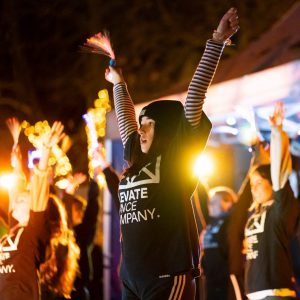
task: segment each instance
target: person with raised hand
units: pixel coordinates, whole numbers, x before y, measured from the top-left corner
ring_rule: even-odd
[[[185,106],[178,101],[166,100],[153,102],[142,109],[138,119],[139,125],[136,121],[134,105],[128,92],[124,78],[120,69],[110,66],[105,73],[105,78],[114,85],[114,101],[120,133],[124,148],[124,155],[129,165],[122,176],[119,186],[121,235],[122,258],[120,274],[122,282],[122,299],[182,299],[191,300],[195,298],[195,276],[199,276],[199,267],[198,242],[195,223],[190,199],[198,180],[192,176],[192,165],[196,156],[204,149],[211,127],[211,123],[202,111],[205,95],[213,77],[223,50],[230,38],[238,29],[238,17],[236,9],[232,8],[225,13],[211,38],[207,43],[205,51],[189,86]]]
[[[291,171],[291,158],[289,150],[289,138],[282,128],[284,117],[283,104],[278,102],[275,106],[274,112],[270,117],[269,121],[271,128],[270,164],[259,165],[250,170],[250,181],[253,203],[250,208],[251,214],[248,218],[245,228],[245,252],[246,256],[245,277],[245,291],[248,299],[296,299],[295,284],[291,259],[290,242],[295,233],[296,228],[299,221],[300,206],[294,196],[289,183],[288,178]]]
[[[93,161],[96,165],[95,170],[95,177],[102,172],[104,174],[107,186],[112,198],[112,200],[116,209],[119,210],[120,206],[120,203],[118,195],[118,188],[120,180],[119,176],[117,172],[111,165],[108,161],[106,155],[105,150],[102,144],[100,143],[98,149],[97,147],[93,153]]]
[[[59,122],[55,122],[49,132],[43,136],[43,142],[40,149],[42,154],[41,158],[31,177],[29,182],[27,182],[21,167],[21,157],[17,140],[16,135],[13,135],[14,139],[14,146],[12,151],[13,161],[15,161],[14,175],[15,175],[14,185],[9,192],[9,213],[11,217],[10,228],[9,233],[1,238],[0,243],[0,290],[1,300],[40,299],[39,284],[40,286],[39,268],[44,259],[46,247],[49,242],[50,235],[46,220],[46,212],[49,196],[48,167],[48,161],[51,149],[55,145],[60,141],[63,136],[63,132],[64,126]],[[16,132],[13,128],[17,127],[16,122],[13,122],[13,126],[9,127],[12,132]]]

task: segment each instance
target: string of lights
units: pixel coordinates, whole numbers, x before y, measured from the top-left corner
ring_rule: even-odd
[[[97,162],[93,161],[93,153],[99,145],[99,139],[103,139],[105,135],[106,131],[105,132],[106,124],[106,115],[111,109],[108,92],[106,89],[98,91],[98,98],[94,102],[94,108],[90,108],[87,113],[83,115],[83,119],[84,119],[86,123],[86,128],[85,126],[87,136],[88,148],[88,157],[89,161],[88,165],[90,178],[93,178],[94,170],[97,166]],[[99,185],[103,187],[105,184],[105,180],[104,176],[101,172],[97,177],[97,181]]]
[[[25,137],[26,135],[29,141],[36,149],[40,149],[42,147],[43,139],[43,135],[49,133],[51,128],[49,125],[48,121],[44,120],[45,121],[40,121],[32,125],[26,120],[22,122],[21,127],[24,131]],[[51,150],[49,161],[49,166],[55,166],[54,177],[62,177],[72,172],[72,166],[65,152],[56,144]]]

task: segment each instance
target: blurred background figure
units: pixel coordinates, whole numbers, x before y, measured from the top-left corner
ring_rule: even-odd
[[[202,257],[201,264],[205,279],[204,290],[205,288],[205,299],[210,300],[225,299],[229,299],[230,279],[228,263],[228,223],[232,206],[237,200],[237,194],[231,189],[224,186],[219,186],[209,190],[208,195],[208,218],[206,221],[206,226],[204,230],[202,230],[200,237],[200,242],[202,253]]]
[[[40,299],[40,284],[43,283],[56,294],[68,297],[71,292],[77,269],[77,260],[80,251],[72,241],[72,236],[67,229],[65,213],[61,204],[49,195],[48,162],[51,149],[63,138],[63,125],[59,122],[55,122],[49,131],[42,136],[41,157],[38,164],[31,175],[28,181],[23,170],[21,153],[18,141],[20,130],[20,125],[17,119],[13,118],[6,121],[14,141],[11,158],[13,169],[13,183],[9,191],[9,206],[10,228],[9,233],[3,236],[0,241],[0,255],[2,272],[0,274],[0,289],[1,299],[6,300],[29,299]],[[59,253],[63,246],[64,250],[63,260],[58,260],[62,257]]]
[[[271,128],[270,164],[264,164],[255,167],[250,170],[250,182],[253,201],[249,209],[250,213],[245,228],[245,252],[246,256],[245,279],[245,291],[249,299],[296,299],[294,272],[291,259],[291,252],[290,245],[291,241],[295,235],[299,220],[300,206],[293,193],[288,180],[292,168],[288,136],[282,129],[284,117],[283,107],[282,103],[277,103],[269,121]]]

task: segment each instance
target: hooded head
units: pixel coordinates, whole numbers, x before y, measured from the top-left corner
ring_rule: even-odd
[[[143,126],[144,120],[149,119],[154,121],[154,135],[147,152],[143,152],[145,153],[156,155],[161,153],[167,148],[175,133],[180,120],[184,113],[184,109],[182,104],[178,101],[170,100],[162,100],[160,101],[155,101],[144,107],[141,111],[139,117],[139,122],[140,128],[139,132],[141,136],[141,147],[143,151],[142,145],[143,141]]]

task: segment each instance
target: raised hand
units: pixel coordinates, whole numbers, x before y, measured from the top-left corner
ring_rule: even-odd
[[[19,137],[21,131],[21,127],[19,122],[17,118],[11,117],[13,118],[9,118],[6,120],[6,124],[13,138],[14,145],[12,146],[15,147],[16,147],[18,143]]]
[[[59,143],[59,142],[65,135],[63,132],[64,128],[63,124],[61,122],[57,121],[55,121],[52,126],[50,132],[47,133],[42,137],[43,141],[43,147],[51,149],[49,148],[51,148],[55,145]]]
[[[76,184],[78,186],[84,182],[86,181],[87,177],[84,173],[78,172],[79,173],[75,173],[73,176],[73,180],[74,184]]]
[[[104,169],[110,165],[108,161],[107,160],[104,147],[103,146],[100,142],[99,145],[94,151],[92,155],[93,164],[95,167],[99,167],[103,170]]]
[[[236,8],[230,8],[221,19],[217,28],[214,32],[213,35],[213,40],[220,42],[224,42],[228,40],[233,35],[237,32],[239,28],[239,24],[237,10]]]
[[[67,176],[68,184],[65,190],[68,194],[72,194],[73,195],[80,184],[82,184],[85,180],[86,182],[87,177],[85,174],[81,173],[76,173],[73,175],[69,175],[68,178]]]
[[[106,69],[105,74],[105,79],[113,84],[116,84],[124,81],[123,75],[122,74],[121,69],[112,67],[110,65],[110,67]]]
[[[64,132],[63,134],[64,127],[61,122],[57,121],[55,121],[52,126],[50,132],[47,133],[42,136],[42,156],[39,162],[39,164],[38,168],[41,170],[46,170],[48,166],[48,161],[50,153],[50,151],[53,146],[58,144],[60,140],[64,137]]]
[[[282,102],[278,102],[275,104],[275,108],[273,113],[269,118],[269,122],[270,126],[274,126],[278,127],[282,126],[284,118],[284,106]]]

